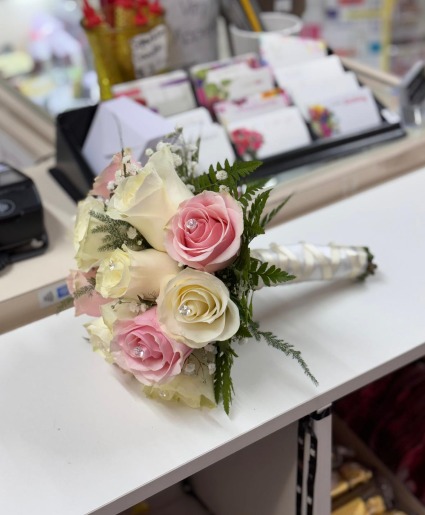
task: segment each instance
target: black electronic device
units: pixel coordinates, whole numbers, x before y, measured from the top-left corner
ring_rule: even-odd
[[[5,163],[0,163],[0,270],[4,269],[8,264],[41,254],[46,250],[48,243],[47,234],[44,227],[43,210],[40,197],[33,181],[27,176]]]

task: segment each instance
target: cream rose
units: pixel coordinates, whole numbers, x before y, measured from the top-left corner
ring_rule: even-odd
[[[79,269],[84,272],[88,272],[92,268],[98,265],[100,261],[110,253],[110,251],[98,251],[103,244],[103,240],[104,233],[92,233],[93,228],[102,224],[102,222],[90,215],[91,211],[102,213],[104,212],[103,202],[90,196],[89,196],[78,204],[76,220],[74,228],[74,248],[76,253],[75,258]]]
[[[99,352],[109,361],[113,361],[112,357],[110,353],[110,343],[111,343],[113,334],[109,327],[106,325],[102,317],[99,317],[95,319],[84,325],[88,333],[90,341],[94,350]]]
[[[164,228],[167,223],[176,212],[178,207],[181,202],[193,196],[178,176],[174,166],[172,152],[165,146],[152,155],[147,163],[137,175],[128,177],[120,183],[110,201],[108,208],[108,214],[111,218],[125,220],[138,229],[148,242],[157,250],[164,251]]]
[[[161,285],[160,295],[157,300],[159,321],[164,331],[176,340],[181,341],[193,348],[200,348],[213,341],[222,341],[232,337],[237,331],[240,324],[238,308],[229,296],[229,292],[223,282],[211,274],[187,268],[165,284]]]
[[[145,299],[154,300],[159,295],[160,283],[165,276],[174,277],[180,270],[177,263],[165,253],[154,249],[150,249],[139,251],[133,251],[125,247],[123,250],[119,249],[114,250],[107,259],[103,260],[100,264],[96,276],[96,289],[104,298],[119,298],[123,297],[136,300],[139,296]]]

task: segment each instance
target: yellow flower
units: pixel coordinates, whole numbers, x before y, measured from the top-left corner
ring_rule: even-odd
[[[105,233],[92,233],[93,228],[103,224],[98,220],[89,214],[92,210],[93,212],[104,213],[103,202],[93,197],[89,196],[78,204],[76,220],[74,228],[74,248],[76,253],[75,257],[79,270],[86,272],[97,265],[101,260],[111,252],[107,251],[100,252],[99,249],[103,244],[102,239]]]
[[[133,251],[127,248],[122,249],[117,249],[112,252],[109,257],[102,261],[99,266],[96,276],[96,289],[104,298],[119,298],[123,297],[133,299],[137,299],[139,296],[144,299],[154,300],[159,295],[160,283],[165,276],[174,276],[180,271],[177,263],[165,253],[154,249],[150,249],[139,251]]]
[[[168,147],[164,146],[150,157],[147,163],[138,174],[125,178],[118,186],[108,206],[108,214],[111,218],[125,220],[138,229],[148,242],[157,250],[164,251],[164,228],[167,223],[176,212],[180,203],[193,195],[183,183],[175,170],[172,153]]]
[[[229,292],[224,283],[213,275],[208,273],[186,268],[171,280],[162,284],[160,294],[157,300],[159,321],[164,331],[173,338],[193,348],[200,348],[211,342],[228,340],[238,331],[240,323],[238,308],[229,296]]]

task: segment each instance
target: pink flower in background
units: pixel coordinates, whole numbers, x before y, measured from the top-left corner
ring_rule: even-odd
[[[111,192],[108,188],[108,184],[115,181],[115,176],[116,172],[120,169],[122,162],[122,157],[121,153],[116,153],[113,157],[110,164],[95,178],[92,190],[88,193],[92,195],[99,196],[105,198],[110,198]]]
[[[97,269],[94,268],[87,272],[72,270],[66,280],[68,289],[71,295],[74,295],[76,291],[86,288],[90,291],[86,293],[78,296],[74,298],[75,314],[77,316],[84,314],[91,316],[98,317],[101,315],[100,306],[109,302],[113,299],[104,298],[93,288],[89,288],[95,279]]]
[[[189,347],[166,336],[160,328],[157,317],[157,308],[154,307],[132,319],[118,322],[114,325],[114,337],[110,347],[116,363],[123,369],[133,374],[138,381],[148,386],[159,383],[163,383],[180,373],[185,361],[192,351]]]
[[[92,190],[88,193],[91,195],[100,196],[106,199],[109,199],[111,195],[111,191],[108,186],[111,183],[115,183],[116,173],[122,166],[123,162],[123,157],[121,151],[113,156],[110,164],[95,178]],[[133,158],[129,158],[129,154],[127,154],[127,158],[130,164],[138,164]]]
[[[209,191],[204,192],[181,203],[177,212],[167,225],[165,237],[165,247],[169,255],[174,259],[195,269],[206,271],[211,273],[226,267],[234,260],[240,248],[241,240],[241,235],[243,231],[243,215],[241,207],[237,201],[228,193],[218,193]]]
[[[241,128],[239,129],[235,129],[230,135],[232,141],[236,148],[236,150],[239,156],[247,155],[255,160],[257,151],[260,149],[264,142],[262,134],[256,131]]]

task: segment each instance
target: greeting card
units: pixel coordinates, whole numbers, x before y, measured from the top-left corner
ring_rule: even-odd
[[[262,159],[309,144],[311,141],[311,137],[299,111],[296,107],[287,107],[276,111],[237,121],[229,124],[227,130],[239,156],[245,159]]]
[[[273,68],[277,68],[309,62],[313,60],[320,59],[326,57],[327,53],[326,47],[323,41],[313,39],[287,36],[277,33],[266,33],[261,34],[260,41],[260,53],[263,61]]]
[[[248,96],[239,100],[217,102],[213,107],[214,112],[219,122],[225,126],[232,122],[255,116],[287,107],[290,102],[289,97],[283,91],[278,88]]]
[[[113,86],[112,90],[115,97],[126,96],[146,105],[163,116],[168,116],[189,110],[196,107],[196,103],[188,75],[184,70],[177,70],[172,72],[120,84]]]
[[[380,125],[382,121],[378,107],[372,94],[368,88],[362,87],[358,91],[330,97],[324,97],[316,102],[308,105],[308,110],[311,126],[314,133],[319,137],[341,136],[366,130]]]

